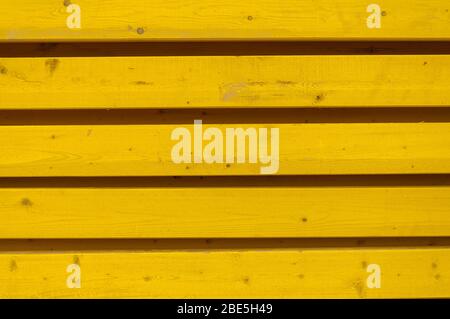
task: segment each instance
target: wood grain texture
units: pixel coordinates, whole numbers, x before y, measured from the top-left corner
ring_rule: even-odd
[[[70,176],[140,176],[223,175],[260,175],[262,166],[267,168],[269,164],[248,162],[248,155],[245,163],[225,163],[173,163],[171,155],[172,147],[179,142],[171,140],[171,133],[175,128],[185,127],[193,133],[193,124],[185,125],[98,125],[0,126],[0,142],[2,149],[0,160],[0,176],[5,177]],[[346,123],[344,124],[253,124],[212,125],[224,132],[225,127],[256,128],[266,127],[279,128],[279,170],[275,173],[280,175],[353,174],[400,174],[423,173],[450,173],[450,123]],[[205,123],[203,129],[211,127]]]
[[[450,236],[450,187],[296,187],[190,187],[108,188],[0,188],[0,238],[188,238],[231,238],[372,237]]]
[[[133,252],[57,253],[0,253],[0,298],[117,298],[121,297],[152,298],[375,298],[450,297],[450,248],[425,249],[361,249],[357,250],[341,249],[284,250],[210,251]],[[69,289],[66,285],[68,274],[65,269],[71,264],[78,264],[81,269],[81,289]],[[381,288],[368,289],[366,282],[369,274],[366,267],[375,263],[381,267]]]
[[[366,24],[368,3],[354,0],[184,0],[21,0],[0,2],[0,242],[0,298],[450,298],[450,112],[450,6],[447,0],[381,0],[381,29],[369,29]],[[280,130],[278,176],[259,177],[267,163],[249,163],[246,145],[246,163],[220,163],[174,163],[170,155],[175,142],[170,133],[183,126],[193,134],[193,120],[203,119],[203,131],[214,126],[225,135],[226,128],[275,128]],[[81,289],[67,288],[67,266],[76,264],[81,270]],[[367,284],[369,264],[381,266],[381,288],[371,290]],[[66,23],[69,8],[81,6],[81,29],[69,29]]]
[[[47,41],[88,40],[92,41],[113,40],[121,41],[160,40],[329,40],[381,39],[396,40],[442,40],[450,38],[449,9],[448,0],[412,0],[407,2],[400,0],[382,0],[375,2],[381,6],[381,29],[369,29],[366,24],[368,5],[372,2],[362,2],[354,0],[286,0],[282,1],[274,0],[243,1],[231,0],[205,0],[201,1],[159,0],[148,1],[132,0],[110,0],[106,2],[99,0],[19,0],[14,2],[2,1],[0,5],[0,11],[4,13],[0,23],[0,40],[5,41]],[[66,25],[66,20],[69,15],[66,11],[69,4],[78,4],[81,9],[81,29],[69,29]]]
[[[326,56],[260,56],[138,57],[25,58],[0,58],[0,109],[110,108],[180,108],[305,107],[411,107],[450,106],[450,55],[384,55],[380,56],[352,55]]]

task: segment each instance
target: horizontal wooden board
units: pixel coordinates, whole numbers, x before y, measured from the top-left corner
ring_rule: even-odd
[[[391,298],[450,297],[450,248],[432,248],[427,249],[361,249],[357,250],[315,249],[311,250],[185,251],[154,252],[36,253],[0,253],[0,298],[119,298],[123,297],[148,298]],[[80,267],[80,288],[67,288],[67,282],[70,275],[66,270],[68,266],[74,264]],[[380,266],[380,288],[368,288],[367,281],[373,264]]]
[[[193,175],[259,175],[263,173],[271,173],[283,175],[348,174],[379,174],[450,173],[450,123],[356,123],[334,124],[278,124],[249,124],[211,125],[224,134],[224,161],[226,153],[226,143],[225,128],[279,128],[279,161],[274,157],[271,163],[263,164],[258,154],[257,163],[249,163],[249,157],[244,158],[245,163],[237,163],[236,152],[232,158],[233,163],[174,163],[172,156],[172,148],[180,142],[171,139],[172,131],[184,126],[194,139],[193,124],[153,125],[78,125],[20,126],[0,126],[0,143],[2,150],[0,157],[0,177],[71,176],[164,176]],[[212,126],[204,123],[203,131]],[[190,152],[195,153],[194,146]],[[204,142],[205,146],[210,142]]]
[[[450,55],[385,55],[379,56],[357,55],[328,56],[262,56],[136,57],[24,58],[0,58],[0,109],[105,108],[184,108],[301,107],[329,107],[450,106]]]
[[[0,238],[235,238],[344,237],[375,237],[450,236],[450,187],[238,187],[203,187],[99,188],[0,188]]]
[[[376,2],[380,7],[377,15],[381,20],[380,28],[368,28],[367,19],[371,14],[367,12],[370,2],[363,2],[355,0],[318,0],[314,1],[276,0],[243,1],[231,0],[205,0],[201,1],[161,0],[146,1],[134,0],[110,0],[106,2],[99,0],[18,0],[13,2],[1,1],[0,10],[4,15],[0,22],[0,37],[1,41],[96,40],[134,40],[227,40],[231,39],[248,40],[315,40],[382,39],[396,40],[427,39],[450,39],[449,11],[450,7],[447,0],[412,0],[407,2],[400,0],[381,0]],[[74,4],[80,8],[80,24],[66,24]]]

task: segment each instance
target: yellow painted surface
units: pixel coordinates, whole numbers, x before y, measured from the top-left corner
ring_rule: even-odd
[[[0,143],[2,150],[0,157],[0,176],[5,177],[32,176],[165,176],[190,175],[261,175],[261,169],[270,164],[256,163],[248,163],[248,155],[245,163],[213,163],[173,163],[171,155],[172,147],[179,142],[170,140],[173,129],[180,127],[189,128],[193,137],[193,124],[185,124],[165,125],[98,125],[0,126]],[[264,127],[279,128],[279,169],[277,174],[286,175],[304,174],[308,175],[321,174],[383,174],[406,173],[450,173],[450,123],[368,123],[320,124],[278,124],[253,124],[212,125],[224,131],[225,127],[259,128]],[[203,130],[207,129],[210,125],[203,125]]]
[[[256,56],[148,57],[0,58],[0,109],[109,108],[183,108],[302,107],[345,107],[450,106],[450,55],[382,55],[378,56],[358,55],[324,56]]]
[[[351,237],[379,237],[450,236],[450,187],[298,187],[219,187],[201,187],[95,188],[0,188],[0,238],[238,238]]]
[[[380,5],[381,27],[376,29],[368,29],[366,21],[370,14],[366,11],[370,1],[363,2],[355,0],[260,0],[256,1],[218,0],[154,0],[150,1],[130,0],[69,0],[19,0],[0,2],[0,10],[3,14],[0,24],[0,39],[4,41],[75,40],[177,40],[208,39],[213,40],[236,39],[304,40],[331,39],[388,39],[392,40],[423,39],[450,39],[450,7],[447,0],[382,0],[375,2]],[[71,4],[79,5],[81,12],[81,23],[79,29],[69,29],[66,22]]]
[[[341,298],[450,297],[450,248],[432,248],[426,249],[366,249],[354,250],[340,249],[286,250],[208,251],[134,252],[52,253],[0,253],[0,297],[17,298],[60,298],[64,297],[85,298],[139,297],[146,298],[301,298]],[[69,264],[78,264],[81,270],[81,288],[67,288],[66,282],[69,275],[66,271]],[[368,275],[367,268],[376,263],[381,269],[381,288],[367,288]]]
[[[413,44],[412,40],[450,40],[450,5],[448,0],[380,0],[381,28],[371,29],[367,27],[368,3],[355,0],[185,0],[19,0],[0,2],[0,250],[0,298],[397,298],[450,297],[450,184],[447,180],[450,172],[450,57],[447,42]],[[279,176],[259,177],[267,163],[239,163],[218,163],[174,163],[170,155],[174,144],[170,133],[183,126],[193,134],[193,120],[203,120],[203,131],[215,126],[224,134],[226,128],[278,128],[280,132]],[[67,267],[74,264],[81,269],[81,289],[69,289]],[[80,6],[81,29],[70,29],[67,24],[68,10]],[[369,268],[374,265],[381,267],[381,288],[368,287]],[[61,40],[64,44],[42,43]],[[342,40],[354,40],[341,47]]]

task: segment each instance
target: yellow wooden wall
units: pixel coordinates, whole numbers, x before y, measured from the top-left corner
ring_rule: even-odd
[[[0,298],[387,298],[450,297],[450,4],[444,0],[377,1],[333,0],[203,0],[199,1],[159,0],[21,0],[0,2],[0,220]],[[227,128],[279,128],[279,168],[274,175],[261,175],[261,163],[174,163],[171,156],[173,130],[183,127],[193,131],[194,119],[203,121],[203,129],[216,128],[224,134]],[[381,28],[368,28],[368,6],[375,3],[380,7]],[[374,264],[380,272],[378,287],[371,286]],[[80,271],[80,287],[74,287],[73,276]],[[79,26],[70,16],[79,9]]]

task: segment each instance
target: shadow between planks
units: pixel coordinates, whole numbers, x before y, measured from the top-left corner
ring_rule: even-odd
[[[286,41],[266,41],[211,41],[171,42],[131,42],[126,43],[112,42],[97,43],[93,42],[69,42],[23,43],[0,43],[0,57],[67,57],[112,56],[222,56],[231,55],[235,56],[254,55],[350,55],[354,54],[361,55],[412,54],[450,54],[450,42],[442,41],[411,41],[405,42],[383,41],[349,41],[345,42],[329,41],[292,42]]]

